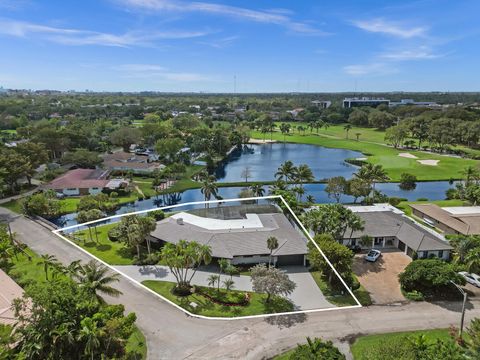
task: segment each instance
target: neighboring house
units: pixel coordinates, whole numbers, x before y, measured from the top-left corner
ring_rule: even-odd
[[[104,159],[104,167],[110,170],[115,171],[130,171],[136,174],[149,174],[158,169],[162,170],[165,166],[157,162],[151,161],[151,157],[147,156],[120,151],[114,153],[105,155],[103,159]]]
[[[268,263],[270,258],[270,251],[267,247],[267,239],[272,236],[277,238],[279,246],[272,253],[272,262],[277,265],[306,265],[307,239],[298,231],[292,225],[283,213],[277,212],[276,208],[267,213],[255,213],[255,208],[251,207],[242,215],[235,211],[235,207],[222,207],[222,211],[230,215],[225,218],[214,218],[211,214],[207,217],[196,215],[192,211],[178,213],[158,222],[156,230],[151,233],[152,239],[162,242],[177,243],[181,240],[193,241],[210,246],[213,257],[218,259],[222,258],[227,259],[233,264],[247,264]]]
[[[125,188],[129,183],[123,179],[116,179],[108,180],[109,171],[100,169],[75,169],[67,172],[44,186],[44,189],[50,189],[67,196],[92,195],[101,193],[104,189],[115,190]]]
[[[411,206],[413,215],[417,216],[423,220],[428,224],[437,228],[447,234],[480,235],[480,206],[460,207],[446,207],[442,208],[434,204],[412,204]]]
[[[0,324],[13,325],[17,322],[15,315],[14,307],[13,303],[14,299],[23,297],[23,289],[11,278],[2,270],[0,268]]]
[[[365,248],[375,248],[379,249],[388,248],[397,248],[404,252],[407,256],[414,257],[414,253],[420,258],[427,258],[431,256],[435,256],[446,260],[449,259],[452,248],[442,235],[414,221],[399,210],[388,205],[379,204],[371,206],[349,206],[348,208],[358,215],[364,222],[364,229],[361,231],[352,231],[348,228],[344,236],[343,245],[358,245]],[[365,235],[371,236],[372,240],[372,244],[362,244],[360,240]]]

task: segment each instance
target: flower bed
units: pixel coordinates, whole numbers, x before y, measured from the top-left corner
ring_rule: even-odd
[[[248,293],[244,293],[244,297],[241,301],[237,302],[226,302],[216,298],[203,291],[199,288],[196,292],[214,303],[219,305],[226,306],[248,306],[250,302],[250,294]]]

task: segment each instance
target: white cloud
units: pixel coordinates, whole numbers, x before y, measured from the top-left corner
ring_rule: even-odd
[[[153,31],[149,32],[143,31],[132,31],[120,34],[105,33],[87,30],[64,28],[54,27],[19,21],[6,19],[0,19],[0,34],[18,37],[36,36],[54,42],[67,45],[94,45],[119,47],[140,46],[150,46],[157,40],[194,38],[204,36],[210,32],[204,31]]]
[[[394,36],[396,37],[405,38],[422,37],[426,35],[428,28],[423,26],[409,27],[396,22],[390,22],[385,20],[381,18],[376,19],[360,21],[354,21],[353,24],[357,27],[365,31],[376,33],[381,33]]]
[[[309,35],[328,35],[328,33],[317,29],[306,23],[293,20],[290,15],[289,11],[284,9],[260,10],[254,10],[246,8],[214,3],[194,1],[158,0],[115,0],[132,8],[147,10],[152,10],[160,12],[166,11],[181,12],[200,12],[238,18],[254,22],[274,24],[282,26],[293,32]]]
[[[420,48],[409,50],[394,51],[381,54],[380,57],[384,59],[395,61],[421,60],[435,59],[445,56],[442,54],[436,54],[432,52],[432,50],[426,47],[418,47]]]
[[[391,74],[397,72],[397,69],[384,63],[380,63],[376,62],[378,63],[362,64],[348,65],[343,68],[344,72],[350,75],[355,76],[370,75],[370,76]]]

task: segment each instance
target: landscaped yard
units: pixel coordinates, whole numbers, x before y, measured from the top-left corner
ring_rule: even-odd
[[[384,145],[383,134],[377,130],[353,127],[350,131],[350,138],[346,140],[343,126],[331,126],[327,130],[321,129],[317,135],[315,131],[311,134],[308,130],[304,135],[297,132],[286,136],[286,142],[311,144],[334,148],[343,148],[362,152],[368,157],[367,161],[375,164],[379,164],[384,167],[392,181],[399,181],[401,174],[405,172],[417,176],[418,180],[448,180],[452,178],[457,179],[462,178],[462,170],[468,166],[477,166],[480,162],[476,160],[467,159],[428,153],[420,151],[407,151],[415,156],[419,159],[406,158],[398,156],[398,154],[406,151],[397,149]],[[420,164],[417,160],[439,160],[438,166],[432,166]],[[283,141],[284,137],[281,132],[275,131],[272,136],[272,140]],[[258,131],[252,131],[251,136],[257,139],[263,139],[265,135]],[[356,142],[354,133],[361,132],[360,140]],[[265,137],[270,140],[270,134],[266,133]]]
[[[28,248],[24,250],[31,257],[30,261],[27,255],[20,253],[12,258],[13,266],[8,272],[14,281],[24,288],[31,283],[38,283],[45,282],[46,280],[43,264],[40,263],[41,260],[39,256]],[[127,351],[136,354],[140,354],[141,359],[146,359],[147,349],[145,337],[137,327],[129,338],[127,346]],[[65,275],[56,275],[60,277]]]
[[[353,298],[345,288],[343,295],[339,290],[334,290],[322,276],[321,272],[317,271],[312,271],[311,274],[319,288],[329,302],[337,306],[345,306],[358,305]],[[352,291],[362,305],[367,306],[372,304],[370,296],[368,292],[364,287],[360,285],[359,289]]]
[[[278,297],[274,299],[272,298],[268,304],[263,301],[267,295],[250,292],[250,301],[248,306],[227,306],[216,304],[202,295],[198,294],[194,294],[184,297],[180,297],[171,293],[176,284],[171,282],[148,280],[141,283],[164,297],[192,313],[205,316],[214,317],[233,317],[255,315],[293,311],[293,305],[288,300]],[[224,301],[236,301],[243,298],[246,292],[232,290],[227,293],[224,289],[220,289],[220,295],[217,295],[217,290],[213,288],[198,287],[203,291],[213,296],[221,298]],[[198,305],[196,307],[192,306],[192,302]]]
[[[452,341],[448,329],[437,329],[433,330],[428,330],[408,332],[401,332],[364,336],[357,339],[351,346],[351,351],[355,360],[379,360],[383,359],[414,360],[414,356],[410,353],[408,357],[408,337],[413,336],[424,335],[429,343],[433,343],[437,340],[448,340]]]
[[[74,233],[75,235],[75,243],[107,263],[111,265],[133,265],[134,255],[122,242],[113,242],[108,237],[108,231],[118,224],[108,224],[106,225],[98,226],[96,230],[98,237],[98,244],[95,240],[94,229],[92,226],[92,234],[94,238],[94,242],[90,240],[89,230],[82,230]],[[142,247],[143,252],[147,250]]]

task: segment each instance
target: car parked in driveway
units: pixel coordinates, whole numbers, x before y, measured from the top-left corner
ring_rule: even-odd
[[[469,283],[477,287],[480,287],[480,276],[476,274],[463,271],[464,272],[459,272],[459,276],[460,275]]]
[[[364,258],[366,261],[373,262],[377,261],[378,259],[381,255],[381,251],[375,249],[371,249],[365,256]]]

